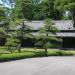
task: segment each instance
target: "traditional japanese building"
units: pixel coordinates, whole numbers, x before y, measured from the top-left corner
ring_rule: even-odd
[[[58,28],[59,31],[58,33],[56,33],[56,35],[52,35],[53,36],[57,37],[57,38],[62,38],[62,42],[61,42],[61,48],[75,48],[75,28],[73,26],[72,20],[56,20],[56,21],[53,21],[55,23],[55,25]],[[25,25],[31,27],[32,30],[31,31],[30,33],[34,35],[40,35],[38,33],[39,28],[40,28],[44,26],[44,21],[25,21]],[[23,47],[34,47],[34,44],[35,44],[34,39],[32,40],[31,39],[23,39],[22,44]],[[18,26],[14,29],[13,27],[12,29],[14,29],[14,30],[11,30],[14,31],[16,29],[22,28],[20,26]],[[4,44],[4,40],[3,41],[1,40],[3,42],[3,44],[0,42],[0,44],[2,44],[3,45]],[[51,35],[50,35],[51,36]]]
[[[59,31],[60,32],[56,33],[57,34],[53,36],[57,37],[61,37],[62,39],[62,46],[61,44],[62,48],[75,48],[75,27],[74,29],[73,24],[71,20],[55,20],[57,21],[52,21],[54,22],[56,27],[57,27]],[[25,24],[33,28],[33,30],[32,34],[37,35],[38,35],[38,31],[40,27],[41,28],[44,24],[44,21],[29,21],[31,22],[27,21],[29,22],[25,22]],[[32,42],[31,44],[33,44]]]

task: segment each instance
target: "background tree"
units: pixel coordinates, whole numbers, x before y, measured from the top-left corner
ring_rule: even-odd
[[[0,21],[4,20],[6,16],[5,15],[4,9],[2,5],[0,5]]]
[[[57,20],[62,19],[63,13],[55,8],[54,9],[54,4],[55,0],[38,0],[39,1],[38,4],[35,4],[34,13],[34,19],[39,20],[44,20],[46,18],[51,18],[55,20]],[[35,1],[37,0],[35,0],[33,0]]]
[[[55,7],[57,7],[57,9],[61,11],[61,10],[64,11],[65,10],[66,11],[70,11],[72,16],[73,24],[74,28],[75,26],[75,1],[73,0],[55,0]]]
[[[14,5],[12,4],[14,4],[14,0],[2,0],[3,4],[4,13],[3,17],[4,17],[6,18],[2,19],[3,25],[2,24],[3,28],[2,26],[3,32],[7,33],[5,34],[6,36],[5,37],[6,41],[5,39],[5,45],[7,49],[11,52],[12,52],[11,49],[12,48],[17,46],[18,44],[18,39],[14,37],[13,33],[15,32],[12,33],[11,30],[12,26],[15,26],[16,23],[14,22],[15,20],[15,13],[13,13],[14,9]],[[9,8],[5,6],[8,5],[9,5]],[[10,31],[10,32],[9,33],[9,31]],[[17,41],[16,42],[16,40],[17,40]]]
[[[32,6],[32,0],[16,0],[15,3],[17,5],[15,5],[18,10],[16,10],[22,12],[21,17],[22,15],[25,19],[29,20],[32,20],[32,9],[33,11]],[[19,15],[18,13],[19,17],[21,16]],[[19,9],[18,7],[19,5]]]
[[[8,18],[8,13],[7,12],[8,8],[3,5],[1,5],[0,8],[0,33],[1,37],[0,40],[3,40],[1,39],[5,40],[7,33],[6,33],[9,25]],[[0,43],[1,44],[4,42],[2,41]]]
[[[16,1],[14,1],[15,2],[15,9],[14,9],[16,14],[15,16],[19,18],[22,18],[22,15],[23,15],[24,18],[26,18],[27,20],[44,20],[45,18],[52,18],[52,19],[56,19],[56,20],[62,19],[63,13],[55,8],[54,8],[54,2],[55,2],[55,0],[16,0]],[[23,13],[23,14],[22,14]]]

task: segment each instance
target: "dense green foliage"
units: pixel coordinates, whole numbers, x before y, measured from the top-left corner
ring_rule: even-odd
[[[74,17],[73,16],[74,12],[75,2],[74,4],[75,1],[71,0],[2,0],[3,2],[3,6],[5,6],[5,4],[10,5],[8,6],[12,9],[9,10],[9,13],[12,13],[10,15],[12,16],[10,16],[13,21],[17,19],[17,18],[21,19],[24,18],[28,20],[43,20],[47,18],[51,18],[55,20],[65,19],[66,17],[65,15],[64,17],[64,15],[66,11],[70,11],[71,14],[71,15],[68,15],[69,17],[66,19],[70,19],[68,18],[71,17],[72,14],[73,19]]]
[[[60,11],[70,11],[72,18],[74,26],[75,28],[75,0],[56,0],[55,3],[55,7]]]
[[[53,40],[51,41],[58,40],[54,37],[49,37],[50,34],[50,36],[56,34],[57,30],[58,31],[56,27],[55,27],[53,22],[51,21],[54,20],[57,20],[66,19],[64,18],[68,19],[70,18],[66,18],[64,15],[67,10],[68,13],[69,11],[71,15],[74,23],[74,27],[75,25],[75,1],[73,0],[2,0],[3,4],[1,5],[0,6],[0,41],[1,43],[1,39],[4,38],[6,40],[5,43],[6,46],[12,53],[11,48],[14,47],[18,47],[18,51],[21,52],[21,46],[22,40],[30,37],[36,39],[31,35],[29,33],[30,27],[26,27],[25,22],[27,19],[28,21],[35,20],[42,20],[46,19],[44,23],[45,24],[43,28],[41,28],[39,32],[46,34],[42,37],[41,36],[42,41],[41,44],[43,44],[43,49],[44,47],[46,52],[47,52],[47,48],[50,48],[52,46],[50,41]],[[17,25],[18,26],[19,24],[20,28],[14,32],[11,32],[13,27],[13,25],[15,29]],[[7,4],[10,7],[6,7]],[[46,18],[51,18],[52,20],[51,20]]]
[[[49,48],[48,53],[46,53],[43,51],[43,49],[37,49],[37,50],[31,49],[30,47],[29,49],[22,49],[22,52],[19,53],[19,52],[18,52],[15,50],[15,52],[14,53],[10,53],[6,51],[6,49],[5,50],[3,49],[3,50],[0,48],[0,62],[3,62],[3,61],[18,60],[18,59],[24,59],[24,58],[32,58],[32,57],[46,57],[46,56],[73,56],[74,55],[74,51],[60,51],[60,50],[50,50]],[[2,50],[2,51],[1,50]]]
[[[18,11],[19,9],[18,16],[19,17],[21,18],[23,16],[19,13],[23,13],[24,18],[28,19],[29,20],[44,20],[46,18],[58,19],[56,20],[61,19],[62,19],[63,13],[62,13],[55,8],[54,10],[54,4],[55,0],[16,0],[16,4],[17,2],[15,9],[16,7]]]

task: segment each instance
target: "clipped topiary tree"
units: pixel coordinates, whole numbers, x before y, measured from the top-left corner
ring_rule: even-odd
[[[40,28],[39,32],[40,34],[39,35],[40,43],[36,43],[38,44],[42,44],[41,45],[45,50],[46,54],[47,53],[47,49],[51,47],[52,45],[53,44],[49,41],[54,40],[59,40],[55,37],[53,36],[59,31],[55,26],[54,22],[50,19],[45,19],[44,24],[45,25],[41,28]]]
[[[19,41],[16,37],[15,39],[12,35],[7,35],[6,43],[5,43],[7,50],[11,52],[12,54],[13,50],[17,50],[18,48]]]

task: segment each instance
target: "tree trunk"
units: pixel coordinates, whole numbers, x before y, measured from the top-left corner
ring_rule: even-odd
[[[45,50],[46,54],[48,52],[46,47]]]
[[[48,52],[47,48],[45,48],[45,55],[48,56],[47,54]]]
[[[18,48],[18,52],[21,52],[21,43],[19,43]]]
[[[45,42],[47,45],[48,39],[47,40],[48,35],[48,32],[46,32],[46,37]],[[46,54],[48,52],[47,49],[48,47],[46,45],[45,49]]]
[[[21,45],[23,38],[24,26],[25,28],[24,23],[25,22],[23,22],[21,30],[20,38],[20,42],[18,46],[18,51],[21,52]]]
[[[72,16],[73,26],[75,29],[75,9],[74,9],[70,12],[72,12]]]

